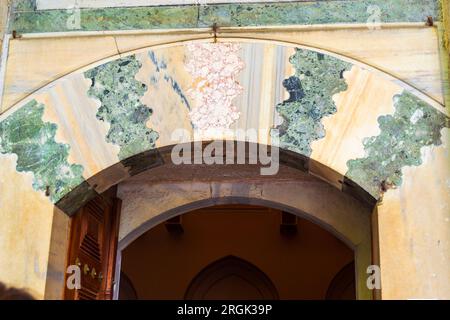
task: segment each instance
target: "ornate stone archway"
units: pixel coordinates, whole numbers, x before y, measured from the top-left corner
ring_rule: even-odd
[[[263,177],[259,175],[260,165],[232,165],[224,167],[218,165],[210,166],[198,165],[182,166],[166,165],[151,169],[121,183],[118,188],[118,195],[123,202],[119,235],[117,275],[120,269],[121,252],[130,244],[150,229],[171,218],[194,210],[220,204],[242,204],[259,205],[286,211],[311,221],[332,233],[355,251],[358,299],[372,299],[373,293],[366,289],[366,270],[369,265],[378,263],[376,229],[372,229],[372,212],[376,202],[366,202],[367,199],[359,198],[357,193],[351,194],[340,191],[325,181],[308,173],[301,168],[285,162],[281,165],[278,175]],[[298,156],[290,159],[300,160]]]
[[[255,126],[267,130],[253,142],[271,145],[270,128],[281,129],[281,148],[310,159],[306,171],[321,177],[339,190],[348,191],[361,199],[378,200],[386,193],[382,210],[400,212],[403,206],[415,219],[421,214],[416,210],[425,204],[417,199],[405,201],[404,194],[411,194],[422,188],[414,177],[427,176],[437,168],[445,174],[448,118],[443,107],[424,93],[398,84],[349,59],[321,50],[271,42],[249,42],[241,40],[241,58],[251,62],[254,52],[263,52],[263,61],[247,63],[248,73],[262,72],[257,86],[244,76],[240,81],[246,82],[243,98],[237,103],[243,112],[237,123],[237,128],[247,129]],[[48,233],[42,241],[48,249],[49,231],[54,205],[70,215],[94,196],[144,170],[166,163],[171,144],[171,134],[175,129],[182,128],[193,134],[188,106],[192,104],[184,90],[193,86],[195,78],[185,68],[186,50],[182,44],[140,50],[136,54],[116,56],[105,64],[81,69],[49,85],[23,100],[0,116],[2,176],[3,181],[11,180],[20,187],[9,191],[8,199],[22,198],[28,207],[39,208],[39,222]],[[4,212],[24,211],[15,201],[3,202]],[[382,224],[390,238],[393,233],[388,224],[403,225],[391,215]],[[445,181],[437,181],[438,192],[429,197],[445,198]],[[404,246],[414,226],[414,222],[408,229],[400,247]],[[388,266],[396,254],[387,254],[385,260]],[[123,98],[124,108],[119,107],[115,94]],[[407,267],[419,272],[420,268],[408,261]],[[435,211],[442,218],[446,214],[441,207]],[[274,67],[257,70],[258,63]],[[323,104],[313,104],[321,96]],[[128,119],[118,127],[118,119]],[[386,244],[387,252],[397,252]],[[108,78],[114,71],[121,76]],[[295,159],[293,166],[304,166]],[[18,135],[15,128],[24,128]]]

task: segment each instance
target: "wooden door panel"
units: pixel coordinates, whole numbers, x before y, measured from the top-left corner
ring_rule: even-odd
[[[112,299],[112,295],[114,271],[116,253],[121,203],[119,199],[115,197],[115,190],[112,190],[92,200],[77,213],[72,220],[71,231],[71,239],[68,260],[68,265],[78,265],[81,270],[81,288],[77,290],[71,290],[66,287],[65,294],[65,298],[71,300],[107,300]]]

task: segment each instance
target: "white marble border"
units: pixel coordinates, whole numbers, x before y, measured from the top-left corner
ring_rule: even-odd
[[[117,7],[127,7],[150,6],[173,5],[190,5],[194,4],[205,5],[209,4],[238,3],[279,2],[300,2],[302,1],[284,0],[37,0],[37,9],[40,10],[65,9],[72,8],[94,8]]]

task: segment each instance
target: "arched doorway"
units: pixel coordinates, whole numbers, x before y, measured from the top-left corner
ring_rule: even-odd
[[[239,204],[207,207],[176,216],[151,228],[127,246],[121,253],[121,273],[126,275],[126,283],[120,285],[119,298],[122,289],[127,290],[131,281],[136,290],[138,299],[173,300],[189,299],[200,300],[213,300],[217,299],[246,300],[284,299],[292,300],[313,299],[327,299],[330,285],[345,266],[352,265],[349,271],[353,291],[346,296],[340,287],[336,287],[332,298],[355,299],[356,295],[355,282],[354,251],[331,233],[316,224],[285,211],[264,206],[246,205]]]
[[[101,198],[119,198],[121,213],[114,221],[115,228],[110,239],[118,238],[117,251],[114,244],[103,256],[108,260],[102,261],[102,274],[97,273],[97,280],[108,286],[101,295],[118,299],[121,264],[125,250],[137,239],[156,226],[172,218],[200,209],[220,205],[246,205],[261,206],[287,212],[314,224],[330,233],[352,250],[355,263],[355,285],[358,299],[373,299],[373,293],[366,286],[366,269],[377,260],[376,251],[372,254],[372,240],[376,241],[376,235],[373,231],[371,217],[374,207],[358,186],[347,180],[343,181],[343,187],[339,188],[310,173],[307,168],[312,165],[321,166],[312,160],[286,151],[280,151],[280,171],[274,176],[260,176],[261,165],[176,165],[170,163],[163,163],[156,166],[147,165],[147,158],[150,154],[145,153],[130,160],[139,165],[139,170],[133,171],[131,177],[118,183]],[[52,243],[67,241],[68,223],[65,230],[61,226],[54,232]],[[51,261],[50,267],[59,271],[67,267],[66,261],[61,259],[55,264]],[[92,264],[87,260],[80,263],[91,271],[82,276],[91,281],[88,277],[92,277]],[[68,263],[73,264],[78,256],[77,249],[69,256]],[[209,261],[192,274],[190,280],[212,261]],[[113,264],[109,258],[114,258],[114,249],[117,253],[117,264]],[[167,157],[167,150],[157,150],[163,157]],[[66,247],[59,246],[55,251],[70,247],[66,242]],[[101,173],[104,177],[108,176],[109,169]],[[231,253],[216,256],[216,260]],[[72,232],[77,225],[72,222]],[[84,228],[88,228],[90,224],[86,223]],[[58,281],[55,285],[63,287]],[[331,275],[327,287],[332,279]]]
[[[85,181],[77,187],[74,191],[67,194],[67,199],[63,199],[59,204],[61,205],[60,207],[68,213],[74,213],[79,207],[77,206],[86,203],[80,200],[80,198],[84,198],[81,200],[84,200],[96,192],[102,193],[108,187],[112,185],[117,183],[120,179],[124,179],[129,176],[126,174],[117,178],[107,179],[101,180],[103,179],[98,179],[101,183],[95,180],[97,179],[91,179],[91,173],[96,178],[94,172],[98,172],[103,173],[103,171],[107,165],[116,164],[118,161],[110,161],[112,162],[103,163],[98,167],[96,162],[94,166],[97,166],[96,170],[84,176],[84,178],[90,181]],[[386,110],[379,109],[373,108],[374,112],[372,114],[372,126],[366,125],[366,121],[366,117],[359,117],[363,120],[357,123],[365,124],[363,127],[367,127],[368,129],[367,131],[361,132],[361,135],[355,136],[355,140],[352,142],[360,143],[357,141],[361,142],[363,137],[367,137],[372,135],[374,131],[373,129],[377,128],[375,118],[386,113]],[[68,136],[72,135],[70,133],[65,137],[64,142],[71,146],[73,151],[77,146],[84,145],[86,139],[89,143],[85,144],[90,146],[91,141],[93,135],[89,134],[90,130],[80,130],[82,138],[81,140],[75,139],[69,142],[70,138]],[[98,147],[101,145],[105,144],[104,135],[98,135],[99,141],[93,144],[96,148],[87,148],[88,152],[84,152],[86,154],[96,153],[96,150],[100,150]],[[131,161],[124,161],[124,166],[127,170],[122,170],[127,173],[135,170],[139,170],[142,168],[135,168],[139,166],[133,166],[137,163],[130,163]],[[339,141],[349,141],[349,135],[353,139],[354,132],[345,130],[348,133],[345,135],[341,135],[336,133],[335,135]],[[354,103],[355,106],[358,106],[357,109],[364,114],[369,110],[372,110],[372,105],[371,104],[364,107],[360,107],[360,104]],[[83,128],[93,128],[97,125],[90,126],[92,125],[86,125],[84,114],[84,112],[79,112],[79,114],[84,116],[81,117],[82,121],[79,122]],[[66,122],[66,117],[61,119],[52,119],[52,123],[53,122],[57,123],[60,130],[65,126],[61,125]],[[347,154],[346,152],[342,151],[343,154],[340,160],[345,161],[351,159],[353,159],[350,157],[355,155],[353,154]],[[85,110],[80,108],[79,107],[84,103],[78,104],[74,102],[69,110]],[[22,199],[26,198],[28,194],[31,194],[31,192],[19,192],[20,196],[11,198],[18,198]],[[342,118],[351,119],[345,114],[351,109],[343,108],[337,108],[345,112],[341,114]],[[340,180],[341,176],[336,177],[333,181],[338,188],[341,188],[341,182]],[[89,166],[85,165],[90,162],[81,158],[79,162],[77,158],[77,163],[80,163],[88,168]],[[359,128],[360,126],[353,122],[349,128]],[[337,148],[340,150],[355,150],[354,146],[349,148]],[[332,164],[331,160],[328,162],[325,164],[336,169],[338,169]],[[116,174],[124,173],[119,169],[125,169],[117,165],[115,167],[119,167]],[[42,191],[48,192],[44,189],[49,189],[47,185],[42,185]],[[329,159],[335,159],[332,156],[328,157],[328,151],[323,154]],[[171,122],[169,117],[166,117],[166,114],[161,116],[166,119],[167,119],[167,123]],[[47,205],[46,212],[51,212],[52,207]],[[92,114],[91,118],[92,122],[95,122],[95,116]],[[12,219],[16,210],[11,210],[12,214],[10,215]],[[409,205],[409,207],[419,208],[420,206],[413,205]],[[403,246],[406,247],[409,242],[405,240]],[[46,111],[53,110],[51,106],[48,106]],[[36,154],[38,154],[42,150],[38,147]],[[417,221],[421,220],[417,217],[421,217],[421,215],[416,215],[415,219],[419,219]],[[342,187],[345,190],[348,186],[344,184]],[[68,127],[78,128],[78,126],[72,125]],[[332,146],[338,146],[334,143],[328,143]],[[95,113],[96,108],[92,108],[92,113]],[[399,252],[402,250],[400,249],[392,251],[395,252]],[[317,174],[319,170],[314,170],[316,171],[310,170]],[[27,186],[31,186],[31,183],[27,182]],[[392,230],[396,231],[396,227],[392,227]],[[409,198],[413,199],[415,197],[402,197],[405,198]],[[389,258],[390,261],[395,261],[393,258]],[[59,136],[63,135],[61,131],[59,132]],[[116,153],[111,153],[111,155],[116,156]],[[148,166],[153,165],[153,163],[148,163]],[[341,175],[345,173],[345,172],[341,170]],[[429,203],[436,203],[436,201],[432,201]],[[408,234],[410,236],[409,231],[404,234]],[[396,255],[394,254],[390,257],[395,257]],[[420,189],[420,185],[418,182],[417,184]],[[176,121],[172,121],[172,123],[177,123]],[[73,124],[76,122],[67,122]],[[331,126],[334,132],[335,128]],[[72,190],[72,188],[68,188],[67,190]],[[411,230],[415,230],[415,228],[410,228]],[[379,104],[377,105],[384,106],[383,104]],[[161,146],[165,145],[165,143],[162,143]],[[416,150],[417,145],[413,148]],[[65,150],[65,148],[61,148],[61,150]],[[440,126],[437,126],[439,131]],[[56,104],[59,105],[58,100]],[[18,105],[17,108],[22,107]],[[428,166],[432,168],[435,166]],[[129,167],[132,169],[128,171]],[[27,140],[30,137],[26,137]],[[101,141],[103,143],[97,143]],[[37,173],[40,170],[36,170]],[[30,230],[33,230],[31,226]],[[359,243],[355,243],[356,246]],[[428,251],[425,248],[424,251]],[[415,259],[409,259],[412,261]],[[157,160],[160,161],[159,157]],[[437,193],[432,192],[436,195]],[[14,222],[15,220],[10,219]],[[376,90],[372,92],[377,92]],[[332,136],[331,134],[327,136]],[[434,227],[429,227],[432,229]],[[395,266],[395,264],[390,264]],[[414,265],[410,263],[411,266]],[[391,268],[394,270],[396,268]],[[49,170],[50,172],[53,170]],[[418,179],[419,181],[422,179]],[[436,219],[432,219],[433,221]],[[420,211],[419,209],[416,210]],[[376,103],[373,104],[376,105]],[[333,140],[330,141],[333,142]],[[138,163],[141,164],[141,162]],[[91,194],[88,193],[91,192]],[[32,225],[32,223],[29,224]],[[400,246],[397,247],[400,248]]]
[[[232,256],[228,256],[212,263],[203,269],[192,281],[189,286],[185,295],[185,300],[241,300],[245,299],[252,300],[273,300],[278,299],[278,293],[272,281],[258,268],[252,264],[242,259]]]
[[[353,299],[355,290],[354,271],[355,266],[353,261],[340,270],[336,275],[330,284],[326,294],[326,300],[346,300]]]

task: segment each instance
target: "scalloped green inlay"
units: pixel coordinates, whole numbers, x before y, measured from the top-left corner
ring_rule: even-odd
[[[276,106],[276,110],[283,119],[283,123],[277,127],[280,134],[280,146],[307,156],[312,154],[311,143],[324,137],[326,132],[321,122],[324,117],[334,114],[337,110],[334,102],[332,98],[334,94],[347,90],[347,85],[343,77],[343,73],[351,68],[351,64],[337,59],[333,57],[304,49],[296,49],[296,53],[290,59],[290,63],[295,67],[295,75],[283,81],[283,85],[290,94],[289,99]]]
[[[348,171],[346,175],[360,185],[376,198],[379,198],[383,191],[392,186],[400,186],[402,182],[402,168],[406,166],[418,166],[422,164],[421,153],[421,147],[441,145],[441,129],[450,127],[449,119],[444,115],[412,94],[406,91],[400,95],[394,97],[395,111],[393,115],[387,115],[377,118],[381,132],[378,136],[367,138],[363,141],[366,157],[347,161]]]
[[[42,121],[45,106],[33,100],[18,110],[0,123],[0,154],[17,154],[17,164],[16,168],[18,172],[31,172],[34,174],[33,187],[36,190],[48,192],[50,198],[53,203],[57,202],[65,195],[85,180],[82,178],[83,169],[82,165],[68,164],[69,145],[55,142],[55,136],[58,125],[51,123]]]
[[[135,77],[142,65],[134,55],[107,63],[85,72],[85,77],[92,81],[91,88],[87,91],[89,96],[100,100],[101,106],[97,113],[97,118],[101,121],[107,121],[111,126],[106,138],[107,142],[120,146],[119,158],[122,160],[139,153],[155,148],[155,142],[159,136],[157,132],[147,127],[146,124],[153,112],[150,108],[143,104],[140,100],[144,95],[147,90],[147,85],[136,80]]]

